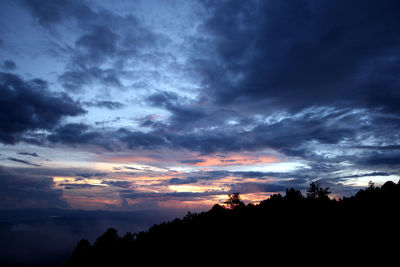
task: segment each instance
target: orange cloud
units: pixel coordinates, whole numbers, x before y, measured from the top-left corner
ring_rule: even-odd
[[[268,198],[269,198],[269,194],[273,194],[272,193],[264,192],[256,192],[258,193],[253,193],[241,194],[242,201],[243,201],[246,203],[259,204],[259,202],[260,202]]]

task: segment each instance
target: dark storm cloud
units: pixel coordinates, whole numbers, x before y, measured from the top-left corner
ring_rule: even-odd
[[[136,48],[155,45],[161,41],[165,43],[167,41],[166,37],[160,38],[161,36],[143,27],[139,19],[132,15],[123,15],[97,6],[94,8],[85,1],[63,0],[59,1],[45,2],[38,0],[24,0],[24,4],[28,9],[32,15],[43,27],[52,28],[58,25],[63,25],[71,22],[76,22],[80,28],[85,32],[77,41],[79,45],[85,46],[89,52],[93,49],[98,51],[97,47],[104,52],[115,52],[115,42],[110,37],[120,36],[120,45],[126,49],[119,51],[125,56],[133,52],[137,52]],[[123,33],[114,35],[114,30]],[[94,39],[99,37],[99,40]]]
[[[254,139],[256,143],[264,143],[270,147],[275,149],[282,150],[288,153],[304,143],[310,141],[317,141],[324,144],[335,144],[347,137],[348,138],[353,137],[355,133],[352,129],[340,123],[341,122],[329,126],[324,118],[318,118],[314,119],[304,118],[298,120],[289,118],[271,125],[263,125],[259,126],[254,129]]]
[[[109,86],[120,87],[121,85],[119,72],[114,68],[101,68],[100,65],[107,60],[114,58],[119,50],[118,47],[118,35],[105,26],[91,26],[86,33],[79,37],[75,44],[75,48],[70,51],[71,63],[66,71],[59,76],[59,81],[68,91],[79,92],[84,86],[89,85],[95,81],[99,83],[103,86]]]
[[[365,167],[368,162],[378,167],[383,162],[394,165],[397,161],[389,155],[376,157],[356,155],[354,148],[362,149],[362,139],[369,138],[373,147],[387,151],[397,149],[398,144],[393,138],[400,123],[396,115],[400,98],[397,88],[399,40],[396,33],[399,23],[397,3],[388,1],[384,4],[368,2],[304,1],[290,4],[283,2],[259,2],[245,3],[238,1],[228,1],[222,2],[204,1],[211,15],[202,26],[203,33],[208,35],[199,37],[199,41],[204,41],[215,58],[207,54],[193,54],[188,63],[203,79],[202,90],[197,99],[189,99],[171,91],[159,92],[146,97],[147,105],[167,110],[172,115],[165,121],[156,121],[152,117],[142,121],[141,126],[152,128],[148,133],[134,132],[131,148],[163,148],[184,149],[205,154],[224,152],[256,151],[270,148],[284,155],[307,159],[314,170],[301,174],[291,174],[301,181],[318,177],[340,169],[337,163],[346,162],[353,164],[354,168]],[[270,120],[267,116],[282,111],[282,115]],[[326,167],[317,166],[318,162]],[[125,139],[120,141],[128,142],[129,138]],[[259,120],[255,115],[263,117]],[[231,120],[233,124],[226,124]]]
[[[229,172],[229,176],[233,176],[246,179],[249,178],[256,178],[260,180],[265,180],[269,178],[275,178],[280,179],[285,178],[279,183],[284,183],[285,185],[287,179],[289,178],[293,178],[295,179],[297,183],[304,183],[308,180],[316,177],[309,173],[309,171],[299,170],[298,170],[294,172],[269,172],[247,171],[241,171]]]
[[[313,167],[306,169],[298,169],[294,171],[280,172],[269,172],[247,171],[235,171],[233,172],[227,171],[225,175],[228,176],[238,177],[240,179],[244,181],[249,178],[255,178],[260,181],[254,184],[260,184],[260,188],[264,188],[263,186],[264,184],[267,189],[269,185],[272,192],[274,187],[278,191],[283,188],[294,187],[300,189],[304,188],[311,180],[318,178],[319,174],[324,173],[317,167]],[[271,178],[275,180],[272,182],[262,182],[271,179]],[[329,173],[333,169],[326,169],[325,172]]]
[[[180,163],[189,164],[193,164],[205,162],[205,160],[203,159],[192,159],[190,160],[183,160],[179,161]]]
[[[29,153],[31,152],[20,152],[17,154],[21,155],[33,157],[39,157],[39,155],[35,152]]]
[[[249,193],[271,192],[280,192],[284,191],[287,187],[282,185],[267,183],[246,182],[244,183],[231,184],[231,192],[239,192],[244,194]]]
[[[221,181],[228,177],[234,177],[237,183],[225,184],[225,186],[230,188],[228,192],[238,192],[246,194],[248,193],[273,192],[284,192],[286,188],[290,188],[291,187],[303,190],[307,188],[310,182],[320,178],[321,172],[317,171],[318,168],[299,170],[287,172],[267,172],[245,171],[231,171],[227,170],[215,171],[201,171],[193,172],[182,178],[177,178],[175,177],[168,180],[161,180],[161,182],[152,186],[184,185],[196,183],[199,184],[206,184],[212,181]],[[371,175],[384,175],[384,173],[379,172],[370,173]],[[257,179],[257,181],[247,182],[248,178]],[[328,173],[332,172],[332,169],[328,170],[324,170]],[[353,178],[351,177],[343,177],[343,179]],[[336,177],[334,181],[338,180]]]
[[[43,129],[50,130],[59,124],[62,119],[67,116],[75,116],[83,114],[86,112],[78,103],[74,101],[66,94],[57,94],[49,91],[47,82],[37,79],[25,81],[16,75],[8,73],[0,73],[0,142],[10,144],[18,142],[26,132]]]
[[[226,184],[225,186],[230,187],[229,192],[239,192],[244,194],[266,192],[282,192],[289,187],[294,187],[302,190],[308,186],[308,181],[316,177],[314,176],[302,175],[297,173],[271,172],[234,172],[225,170],[225,171],[194,172],[183,178],[172,178],[155,185],[157,186],[164,185],[182,185],[212,181],[218,181],[228,177],[237,177],[238,179],[243,178],[243,182],[230,184]],[[255,182],[246,182],[246,178],[258,178],[259,181]],[[268,178],[266,177],[277,179],[272,182],[263,181],[263,178]],[[173,194],[168,194],[165,196],[178,197],[178,196],[187,197],[184,195],[179,195]],[[204,193],[207,195],[213,194],[217,193],[213,191]],[[217,194],[224,194],[228,192],[220,192]],[[134,191],[132,196],[137,194]],[[286,178],[292,178],[290,181]],[[127,196],[131,196],[128,193]],[[145,197],[149,197],[147,194]]]
[[[79,54],[78,59],[83,60],[88,63],[98,64],[104,62],[107,58],[115,56],[117,52],[117,45],[119,36],[113,32],[109,28],[102,26],[93,26],[93,28],[87,33],[82,36],[75,42],[77,50]]]
[[[169,120],[171,127],[176,128],[182,129],[186,124],[191,124],[198,123],[200,119],[206,118],[208,114],[204,110],[188,100],[172,92],[161,92],[155,93],[147,97],[147,102],[152,106],[159,108],[163,108],[167,110],[172,114]],[[186,104],[183,102],[188,102]]]
[[[47,137],[51,142],[55,142],[71,144],[90,144],[92,141],[100,136],[99,132],[94,132],[90,131],[90,127],[88,125],[81,123],[71,123],[60,126],[56,129],[52,134]]]
[[[178,127],[189,123],[194,123],[201,119],[205,118],[207,116],[205,112],[201,109],[195,107],[185,106],[172,105],[167,107],[167,108],[172,114],[171,122],[174,127]]]
[[[16,63],[14,61],[10,60],[5,60],[2,65],[2,67],[3,69],[11,71],[12,70],[16,69]]]
[[[95,101],[89,101],[83,102],[84,105],[89,107],[93,107],[104,108],[111,110],[115,110],[123,108],[125,105],[119,102],[115,101],[110,101],[102,100],[104,101],[97,100],[93,100]]]
[[[162,133],[167,140],[167,144],[173,147],[178,147],[207,154],[217,152],[256,150],[271,148],[277,150],[286,155],[302,157],[309,156],[315,147],[307,146],[309,143],[331,145],[335,145],[345,141],[352,141],[356,144],[361,134],[376,135],[380,138],[386,139],[390,133],[395,130],[394,117],[390,121],[379,119],[382,117],[381,110],[376,110],[330,107],[322,107],[314,106],[293,114],[287,113],[278,114],[273,118],[260,119],[253,115],[243,115],[233,111],[215,112],[205,111],[197,112],[195,108],[190,112],[186,112],[193,104],[174,93],[168,92],[155,93],[146,99],[149,104],[156,107],[161,107],[171,112],[172,115],[166,123],[158,123],[150,118],[143,122],[141,126],[152,127],[155,133]],[[380,132],[379,125],[385,126],[385,132]]]
[[[396,167],[400,166],[400,153],[397,152],[393,153],[379,153],[373,152],[368,155],[363,156],[365,157],[359,157],[361,158],[356,161],[361,165],[372,166],[376,167],[381,166]]]
[[[79,176],[84,178],[99,177],[103,177],[107,176],[108,173],[102,173],[104,172],[100,173],[97,172],[93,173],[76,173],[76,176]]]
[[[124,188],[131,188],[132,186],[132,182],[126,181],[118,181],[108,180],[104,180],[103,179],[102,184],[108,185],[113,187]]]
[[[180,98],[177,94],[173,92],[164,91],[162,92],[155,93],[147,97],[147,100],[150,105],[157,107],[167,107],[176,104],[180,99]]]
[[[82,69],[85,69],[83,68],[80,70],[69,70],[65,72],[61,75],[58,77],[59,81],[66,90],[73,92],[78,92],[82,87],[91,83],[91,78],[89,74],[91,72],[86,72]]]
[[[363,127],[357,124],[346,124],[342,123],[343,120],[356,121],[358,117],[354,115],[345,116],[340,119],[333,118],[329,115],[321,114],[317,112],[305,113],[296,117],[289,117],[281,120],[275,123],[258,123],[250,130],[244,130],[239,127],[231,129],[229,128],[211,131],[205,131],[198,133],[171,134],[167,135],[167,139],[176,146],[206,154],[218,152],[224,152],[254,150],[259,150],[267,148],[271,148],[282,152],[289,155],[302,155],[312,148],[303,147],[306,143],[314,141],[323,144],[333,145],[345,139],[352,139],[361,128]]]
[[[81,123],[71,123],[59,126],[50,133],[47,138],[50,142],[71,145],[94,145],[110,150],[119,150],[123,144],[129,149],[142,149],[146,150],[157,149],[185,149],[206,154],[221,152],[236,152],[253,150],[254,151],[271,148],[287,155],[304,157],[312,153],[313,147],[306,145],[312,142],[317,144],[334,145],[344,140],[352,140],[356,138],[357,134],[364,131],[368,132],[368,127],[357,124],[358,115],[341,113],[340,118],[318,111],[311,111],[292,117],[288,117],[274,123],[267,123],[259,122],[250,129],[244,129],[239,126],[228,127],[221,127],[211,130],[207,129],[197,132],[174,131],[169,128],[157,129],[147,132],[135,131],[124,128],[117,130],[111,130],[97,129],[89,125]],[[181,163],[192,164],[199,163],[202,159],[189,159],[181,161]]]
[[[35,0],[25,0],[25,5],[39,24],[54,33],[54,29],[59,25],[70,25],[70,23],[74,23],[78,25],[78,36],[73,46],[67,45],[68,49],[63,49],[61,53],[65,56],[69,57],[69,63],[64,73],[59,76],[59,81],[65,89],[77,93],[82,91],[87,86],[95,84],[107,87],[112,87],[119,88],[123,87],[121,80],[126,73],[125,68],[125,63],[133,58],[145,61],[142,57],[149,54],[148,49],[154,48],[167,43],[169,39],[161,34],[157,34],[146,28],[142,24],[134,15],[122,15],[102,8],[98,6],[94,9],[85,2],[63,0],[49,3]],[[63,34],[63,31],[57,31],[56,34]],[[103,62],[111,66],[102,66]]]
[[[158,185],[180,185],[198,183],[206,183],[210,181],[217,181],[225,178],[229,176],[235,176],[234,172],[226,171],[227,170],[223,170],[219,171],[194,171],[182,178],[173,177],[173,178],[166,180],[162,180],[162,182]]]
[[[370,150],[398,150],[400,149],[400,145],[383,145],[381,146],[377,145],[375,146],[355,146],[354,148]]]
[[[4,168],[0,168],[0,208],[3,209],[24,208],[29,207],[41,208],[46,207],[53,207],[65,208],[69,207],[66,201],[62,199],[62,190],[55,189],[53,188],[55,184],[53,178],[31,175],[21,174]]]
[[[100,148],[111,151],[119,149],[118,145],[114,140],[110,133],[96,129],[89,125],[82,123],[66,123],[68,124],[61,125],[52,131],[47,137],[47,141],[53,143],[57,143],[69,146],[76,146],[81,145],[86,147],[89,146],[99,147]]]
[[[87,179],[92,177],[100,179],[104,179],[109,173],[97,172],[89,168],[74,168],[68,167],[64,168],[60,167],[59,168],[47,167],[44,164],[41,168],[31,167],[28,166],[24,167],[22,166],[14,169],[14,171],[18,171],[18,173],[28,174],[34,177],[76,177],[75,180],[80,181]]]
[[[240,172],[236,172],[232,173],[233,175],[244,178],[257,178],[272,177],[276,177],[276,174],[280,175],[279,174],[281,173],[268,172],[250,171],[238,171]]]
[[[193,198],[204,198],[215,195],[227,194],[227,192],[221,191],[207,191],[199,193],[197,192],[182,192],[160,193],[153,193],[137,192],[130,190],[126,190],[128,191],[120,191],[120,196],[124,199],[129,199],[148,198],[153,200],[154,201],[167,200],[174,199],[185,200],[183,199],[193,200]]]
[[[198,178],[190,177],[186,178],[183,178],[185,179],[179,178],[172,178],[167,181],[168,185],[181,185],[195,183],[198,181]]]
[[[248,136],[242,136],[243,139],[239,138],[240,134],[229,134],[223,133],[205,132],[207,133],[190,134],[192,133],[187,134],[169,135],[168,139],[177,147],[186,149],[190,151],[195,151],[200,152],[203,154],[208,154],[218,152],[222,152],[241,151],[247,140],[243,140]]]
[[[373,173],[356,174],[355,175],[341,176],[340,179],[357,178],[365,177],[376,176],[388,176],[393,174],[394,173],[382,172],[371,172]]]
[[[206,32],[210,34],[213,46],[218,56],[215,61],[208,62],[200,61],[199,66],[204,72],[204,82],[216,103],[223,104],[247,105],[251,102],[255,109],[258,103],[264,103],[257,107],[282,108],[292,111],[315,105],[348,105],[360,107],[381,107],[391,112],[398,111],[400,96],[397,89],[399,85],[397,77],[400,64],[399,48],[400,40],[397,33],[400,23],[399,13],[400,5],[398,1],[300,1],[293,3],[282,1],[262,1],[246,2],[234,1],[205,1],[211,15],[203,26]],[[216,71],[214,66],[218,66],[221,71]]]
[[[283,118],[275,122],[258,122],[252,125],[252,129],[244,129],[240,125],[229,126],[192,132],[178,131],[173,131],[167,128],[144,132],[131,130],[124,128],[117,130],[109,130],[99,129],[83,123],[71,123],[58,126],[47,136],[47,140],[53,143],[59,143],[67,145],[93,145],[109,150],[119,150],[123,147],[135,150],[141,149],[145,150],[158,149],[183,149],[198,152],[204,155],[212,153],[225,152],[256,151],[266,149],[273,149],[289,156],[294,156],[318,160],[323,158],[317,156],[314,152],[315,146],[322,145],[334,146],[339,144],[343,141],[356,143],[359,134],[371,134],[373,127],[358,122],[359,114],[350,112],[339,112],[335,113],[318,110],[313,110],[290,117]],[[189,159],[180,161],[180,163],[191,164],[201,163],[202,159]]]
[[[149,127],[155,129],[161,129],[161,130],[167,127],[167,126],[165,123],[156,121],[151,115],[140,118],[136,120],[140,123],[141,128],[142,127]]]
[[[63,23],[67,20],[73,19],[80,22],[83,21],[87,21],[95,17],[95,13],[87,6],[83,2],[71,1],[67,0],[55,1],[45,1],[45,2],[38,0],[26,0],[22,2],[28,7],[32,14],[42,26],[51,27],[59,23]]]
[[[94,188],[103,187],[99,185],[88,184],[72,183],[62,183],[57,185],[62,186],[67,190],[84,189],[90,189]]]
[[[119,136],[119,140],[127,144],[129,149],[145,149],[162,148],[168,146],[167,140],[161,135],[152,132],[146,133],[138,131],[131,131],[124,128],[120,128],[116,134]]]
[[[104,125],[114,123],[121,120],[121,117],[116,117],[114,118],[109,120],[95,121],[95,125],[97,126],[100,125]]]
[[[114,69],[103,69],[94,66],[90,67],[83,65],[74,65],[70,69],[66,71],[61,75],[60,75],[58,80],[63,86],[66,90],[73,92],[79,92],[84,86],[89,85],[95,81],[99,82],[103,86],[111,86],[118,87],[122,86],[119,76],[118,72]]]
[[[16,158],[8,157],[10,158],[6,158],[9,160],[15,162],[24,164],[33,166],[37,166],[37,167],[41,166],[41,165],[33,163],[29,161],[23,160]]]

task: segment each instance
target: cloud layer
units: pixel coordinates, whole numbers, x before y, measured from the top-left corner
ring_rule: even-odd
[[[38,130],[50,130],[59,124],[64,117],[69,116],[75,116],[84,114],[85,110],[76,102],[71,99],[68,95],[62,93],[58,94],[51,92],[48,88],[48,84],[45,80],[35,79],[26,81],[16,75],[8,73],[0,73],[0,141],[4,143],[11,144],[15,143],[24,137],[27,132]]]
[[[398,175],[399,159],[400,96],[399,92],[400,40],[398,36],[400,4],[396,1],[353,1],[349,2],[305,0],[293,3],[268,1],[179,1],[175,2],[153,1],[118,2],[112,6],[103,1],[46,1],[26,0],[14,4],[4,0],[0,22],[0,44],[5,52],[0,58],[2,72],[0,76],[0,140],[2,165],[13,173],[28,167],[32,173],[46,173],[48,191],[64,197],[73,206],[86,204],[91,207],[120,208],[158,207],[168,205],[221,202],[221,196],[233,190],[242,191],[254,200],[293,185],[303,190],[310,181],[319,180],[330,186],[337,195],[349,194],[370,179],[376,181],[394,179]],[[25,39],[13,36],[13,27],[19,28]],[[16,26],[12,26],[8,20],[10,16],[21,18]],[[44,181],[40,175],[35,181]]]

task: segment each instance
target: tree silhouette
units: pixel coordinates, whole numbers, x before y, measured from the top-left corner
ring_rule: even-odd
[[[400,207],[400,182],[396,184],[389,181],[380,187],[372,184],[367,188],[358,192],[353,196],[333,201],[329,199],[329,188],[324,188],[317,182],[311,183],[307,193],[307,198],[303,197],[300,191],[293,188],[287,189],[284,198],[279,194],[275,194],[256,205],[244,205],[239,193],[229,194],[226,203],[229,209],[216,204],[208,211],[197,213],[189,213],[181,219],[177,218],[171,221],[152,226],[149,230],[134,234],[128,233],[121,238],[115,229],[110,228],[91,245],[85,239],[79,243],[66,266],[140,266],[139,262],[143,261],[148,265],[155,265],[157,259],[162,260],[164,265],[171,263],[177,265],[190,263],[193,259],[209,263],[219,259],[224,261],[251,260],[281,260],[289,255],[299,264],[302,257],[313,250],[313,259],[323,260],[330,259],[334,253],[336,260],[346,261],[355,249],[366,251],[374,250],[381,255],[398,255],[397,248],[392,243],[400,239],[400,234],[397,230],[398,221],[398,211]]]
[[[91,250],[91,246],[88,240],[84,239],[81,239],[78,244],[74,250],[72,254],[72,256],[68,263],[69,265],[74,266],[78,265],[87,266],[90,264]]]
[[[310,185],[309,189],[307,191],[307,198],[312,199],[322,200],[326,200],[329,199],[329,195],[331,192],[329,191],[329,187],[323,188],[322,187],[319,182],[312,182]]]
[[[238,192],[234,192],[236,193],[230,194],[229,193],[228,198],[224,203],[231,209],[236,209],[242,207],[246,206],[245,205],[243,201],[241,201],[240,193]]]
[[[106,248],[117,246],[116,245],[119,240],[119,238],[117,230],[113,228],[108,228],[106,232],[95,241],[94,246],[97,246],[103,248],[103,247]]]
[[[284,198],[287,200],[292,201],[297,201],[303,199],[303,197],[300,191],[293,188],[289,188],[291,189],[286,189],[286,194]]]

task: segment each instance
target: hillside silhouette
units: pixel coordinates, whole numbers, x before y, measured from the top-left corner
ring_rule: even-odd
[[[186,216],[153,226],[147,231],[119,236],[117,230],[110,228],[91,245],[86,239],[79,242],[66,266],[151,266],[157,263],[194,265],[201,263],[233,263],[241,261],[260,260],[266,265],[271,262],[292,263],[309,263],[309,265],[326,265],[333,262],[341,264],[357,259],[372,260],[378,258],[382,261],[390,256],[398,255],[400,196],[400,181],[396,183],[389,181],[380,187],[370,183],[368,187],[359,191],[353,197],[346,197],[336,200],[329,198],[329,188],[324,188],[318,183],[312,183],[305,196],[299,191],[293,188],[287,189],[285,195],[275,194],[257,205],[251,204],[245,205],[240,199],[240,193],[235,193],[227,197],[226,207],[216,204],[209,211],[198,213],[188,212]]]

